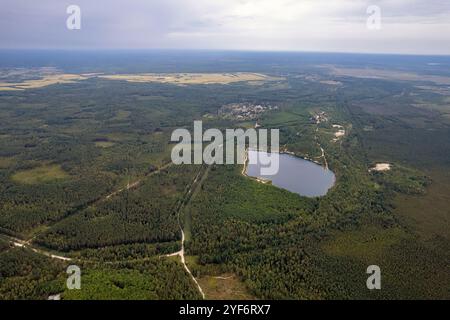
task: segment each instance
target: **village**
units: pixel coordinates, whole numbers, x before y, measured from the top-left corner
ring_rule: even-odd
[[[229,118],[237,120],[257,120],[260,115],[265,112],[273,110],[278,110],[278,106],[273,106],[269,104],[237,103],[228,104],[221,107],[218,112],[218,115],[224,118]]]

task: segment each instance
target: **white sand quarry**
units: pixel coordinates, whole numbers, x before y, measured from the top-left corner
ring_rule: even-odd
[[[338,140],[344,136],[345,136],[346,132],[343,126],[335,124],[333,124],[332,127],[338,129],[334,134],[336,138],[332,139],[332,142],[337,142]]]
[[[380,172],[387,171],[391,170],[391,164],[387,163],[378,163],[375,165],[376,166],[372,168],[368,171],[376,171]]]

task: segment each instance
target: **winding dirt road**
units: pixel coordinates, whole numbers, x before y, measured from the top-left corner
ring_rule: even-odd
[[[26,241],[13,237],[5,235],[1,235],[1,238],[9,242],[15,247],[26,248],[38,254],[43,255],[50,258],[59,260],[64,261],[72,261],[72,259],[68,257],[66,257],[62,255],[58,255],[44,249],[38,248],[34,246],[31,244],[31,240]]]
[[[321,156],[317,157],[320,158],[322,158],[324,162],[324,165],[326,169],[329,169],[328,163],[326,157],[325,152],[323,148],[320,143],[319,143],[317,134],[319,131],[319,126],[320,122],[316,122],[316,131],[315,129],[316,135],[315,133],[314,139],[316,142],[321,151]]]
[[[183,230],[180,225],[180,227],[182,236],[181,243],[181,250],[177,252],[170,254],[166,255],[166,257],[180,256],[181,263],[182,263],[186,271],[190,276],[192,280],[193,280],[202,296],[203,299],[205,299],[205,295],[201,287],[196,279],[188,267],[185,261],[184,246],[185,239],[185,235]]]
[[[200,285],[188,267],[185,260],[185,252],[184,248],[185,240],[185,234],[182,225],[180,216],[182,209],[186,207],[187,203],[191,200],[191,196],[197,182],[200,181],[199,186],[203,178],[209,171],[209,166],[202,174],[202,170],[196,175],[192,183],[189,187],[183,198],[180,205],[176,210],[178,222],[181,233],[181,249],[177,252],[166,255],[168,257],[179,256],[182,264],[189,275],[196,285],[203,299],[205,299],[205,295]]]
[[[184,268],[196,285],[204,300],[205,295],[197,280],[193,275],[186,263],[184,246],[185,242],[185,235],[180,218],[180,213],[189,201],[194,188],[198,181],[201,182],[209,170],[209,168],[202,173],[202,170],[196,175],[192,183],[189,187],[178,207],[175,209],[177,214],[179,226],[181,233],[181,251],[166,255],[166,257],[179,256]],[[4,234],[0,234],[0,238],[10,243],[15,247],[26,248],[38,254],[54,259],[65,261],[71,261],[74,259],[58,254],[54,254],[53,252],[34,246],[32,243],[33,238],[28,240],[24,240]],[[126,187],[117,190],[103,197],[100,201],[106,201],[126,190],[134,189],[140,185],[143,179],[130,183],[128,183]],[[172,163],[167,163],[149,174],[148,176],[153,175],[172,165]]]
[[[1,232],[0,237],[1,238],[10,243],[15,247],[26,248],[38,254],[43,255],[50,258],[59,260],[64,261],[72,261],[72,258],[66,257],[61,254],[55,254],[50,251],[33,245],[32,242],[36,236],[28,240],[24,240],[2,233]],[[126,187],[117,190],[103,197],[96,202],[105,201],[123,192],[123,191],[133,189],[139,186],[143,179],[136,181],[132,183],[128,183]],[[173,164],[170,162],[149,173],[147,176],[150,176],[158,173]]]

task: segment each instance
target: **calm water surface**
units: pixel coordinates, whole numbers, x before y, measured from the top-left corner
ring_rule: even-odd
[[[248,150],[249,162],[247,168],[246,174],[252,177],[261,178],[272,181],[273,185],[299,194],[303,196],[312,197],[324,196],[334,184],[336,179],[333,172],[313,162],[309,161],[287,154],[279,154],[279,171],[274,175],[261,175],[261,164],[258,157],[261,154],[268,154],[263,152]],[[250,164],[255,161],[257,164]]]

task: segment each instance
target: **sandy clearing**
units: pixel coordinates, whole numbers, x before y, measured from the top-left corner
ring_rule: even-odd
[[[344,135],[345,137],[346,132],[344,126],[336,124],[333,124],[332,127],[336,129],[338,129],[334,134],[335,138],[330,141],[334,142],[338,142]]]
[[[338,138],[339,138],[345,135],[345,130],[341,130],[343,129],[339,130],[336,132],[335,133],[335,137]]]
[[[339,86],[343,84],[339,81],[331,80],[324,80],[322,81],[318,81],[322,84],[325,84],[333,86]]]
[[[383,171],[387,171],[391,170],[391,164],[387,163],[377,163],[374,167],[369,170],[370,172],[372,171],[376,171],[380,172]]]

